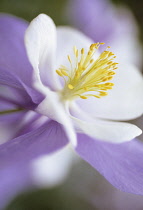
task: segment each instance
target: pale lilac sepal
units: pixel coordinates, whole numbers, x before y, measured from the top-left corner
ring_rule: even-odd
[[[101,173],[112,185],[121,190],[129,193],[138,194],[143,194],[143,145],[140,141],[136,140],[133,140],[129,142],[121,144],[114,144],[106,143],[92,139],[89,137],[85,135],[79,135],[78,140],[78,146],[76,150],[81,157],[89,163]]]

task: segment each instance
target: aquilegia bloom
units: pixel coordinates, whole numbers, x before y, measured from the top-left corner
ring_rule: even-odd
[[[132,65],[122,66],[117,70],[117,64],[115,56],[107,45],[106,49],[99,56],[97,51],[102,43],[93,43],[93,41],[74,29],[66,27],[60,27],[56,28],[51,18],[43,14],[41,14],[31,22],[29,26],[23,21],[10,16],[1,15],[0,20],[0,43],[1,47],[0,54],[0,101],[1,105],[0,118],[0,125],[8,131],[1,135],[2,141],[7,141],[0,146],[0,180],[8,178],[6,174],[11,171],[20,167],[21,173],[29,160],[43,154],[50,154],[70,143],[79,155],[93,166],[111,182],[116,187],[124,191],[134,193],[143,194],[141,184],[143,180],[142,176],[143,170],[142,164],[143,148],[141,143],[137,141],[133,141],[122,144],[116,144],[128,141],[141,134],[141,130],[133,124],[117,121],[131,119],[140,116],[142,112],[143,98],[142,94],[143,90],[143,80],[139,72]],[[25,36],[25,46],[24,43],[24,34]],[[113,78],[116,71],[117,75]],[[4,193],[4,184],[2,190]]]

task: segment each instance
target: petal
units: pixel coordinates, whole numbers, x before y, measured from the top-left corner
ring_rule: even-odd
[[[66,67],[67,69],[71,69],[71,64],[69,61],[67,56],[69,55],[72,63],[72,70],[76,64],[77,58],[75,57],[74,50],[73,50],[75,46],[79,51],[83,48],[84,48],[86,53],[88,51],[91,44],[95,42],[89,38],[79,31],[73,28],[66,26],[60,26],[58,27],[57,28],[57,53],[56,58],[57,56],[56,63],[56,69],[59,69],[61,66],[62,65]],[[62,85],[63,87],[65,83],[65,82],[62,77],[60,77],[58,76]],[[98,56],[98,53],[96,53],[94,57]]]
[[[34,69],[35,74],[33,80],[38,82],[42,81],[45,85],[49,86],[52,88],[56,88],[58,84],[57,85],[58,81],[56,79],[57,76],[55,71],[54,70],[56,43],[56,28],[54,23],[52,19],[48,16],[44,14],[41,14],[35,18],[30,24],[26,31],[25,38],[25,43],[27,52],[30,62]]]
[[[77,105],[73,103],[74,104],[70,104],[69,109],[69,114],[77,131],[77,132],[86,134],[93,138],[103,140],[101,141],[105,141],[115,143],[120,143],[131,140],[142,133],[141,129],[134,125],[129,123],[117,122],[105,120],[103,120],[96,118],[96,119],[90,116],[86,113],[81,110]]]
[[[28,166],[23,164],[22,165],[14,166],[5,168],[3,171],[0,171],[0,205],[0,209],[2,209],[17,195],[21,192],[25,190],[28,190],[32,185],[32,181],[30,171]]]
[[[26,29],[28,25],[24,20],[17,18],[13,16],[1,14],[0,17],[0,44],[1,48],[0,55],[0,66],[1,68],[6,70],[20,78],[27,83],[29,81],[29,77],[26,76],[31,74],[29,73],[32,73],[32,69],[26,55],[26,53],[24,45],[24,34]]]
[[[7,105],[6,104],[9,104],[9,109],[13,109],[11,108],[14,107],[25,109],[35,109],[33,108],[37,105],[32,101],[31,97],[24,88],[25,87],[17,86],[18,87],[13,86],[12,81],[9,80],[9,83],[7,79],[7,84],[1,85],[0,86],[0,104],[3,103],[3,110],[7,109]],[[3,79],[3,75],[2,74],[0,80]],[[6,78],[8,78],[9,73],[8,75],[7,73]],[[0,81],[0,84],[3,84],[3,82]],[[4,104],[5,102],[5,107],[4,108]],[[0,109],[1,111],[1,107]]]
[[[137,24],[133,18],[134,18],[130,12],[124,8],[125,9],[121,9],[121,10],[118,18],[123,20],[122,21],[118,20],[118,27],[118,31],[116,31],[117,35],[118,36],[114,35],[113,39],[108,42],[108,43],[111,47],[112,51],[114,52],[117,57],[119,63],[131,63],[139,68],[137,69],[140,70],[142,69],[142,63],[141,65],[142,57],[142,49],[140,43],[138,39],[139,35],[138,31]],[[131,26],[131,28],[130,28],[127,26]],[[137,51],[137,53],[135,53],[133,52]]]
[[[69,55],[71,56],[71,60],[74,61],[75,59],[75,57],[73,53],[73,47],[76,46],[80,51],[83,47],[86,50],[88,50],[91,44],[95,42],[94,41],[85,35],[81,32],[73,28],[65,26],[59,26],[61,27],[57,27],[57,56],[56,65],[58,69],[61,65],[69,66],[70,68],[69,63],[67,57],[67,55]]]
[[[0,84],[10,86],[17,88],[17,93],[19,87],[19,92],[23,92],[22,91],[21,89],[25,89],[32,98],[34,102],[40,101],[42,96],[37,91],[33,90],[32,85],[32,77],[33,71],[27,57],[25,48],[24,43],[24,37],[25,31],[28,25],[25,21],[19,18],[17,18],[13,16],[1,14],[0,17],[0,44],[1,48],[0,55],[0,73],[1,77],[0,80]]]
[[[33,179],[32,174],[32,169],[30,168],[29,161],[30,160],[44,154],[49,154],[61,148],[67,144],[67,139],[63,130],[61,126],[57,122],[51,121],[46,123],[39,128],[24,135],[16,138],[0,146],[0,155],[1,159],[0,164],[0,181],[1,179],[0,188],[0,207],[2,207],[18,193],[26,188],[36,184]]]
[[[6,111],[4,110],[5,113],[1,112],[0,115],[0,144],[15,138],[19,136],[29,132],[41,126],[49,118],[40,115],[33,111],[20,110],[18,111],[12,112],[8,112],[12,110],[8,108]],[[14,110],[18,109],[15,107],[11,109]],[[4,103],[4,105],[8,105],[5,103]],[[46,118],[44,121],[43,118]],[[3,107],[5,108],[7,106]]]
[[[11,121],[8,121],[4,122],[0,121],[0,144],[4,144],[2,143],[6,142],[11,139],[15,138],[17,135],[17,134],[21,128],[22,124],[22,122],[24,114],[18,114],[20,115],[12,114],[12,117],[11,115],[9,116],[10,120]],[[8,120],[6,116],[5,118],[3,117],[4,120]]]
[[[17,136],[17,132],[19,132],[19,128],[20,130],[23,123],[23,119],[27,111],[20,109],[22,108],[18,106],[13,103],[12,103],[8,101],[2,100],[1,95],[0,98],[0,144],[1,144],[7,141],[16,137]],[[5,94],[8,92],[4,92]]]
[[[41,158],[36,159],[32,165],[33,170],[32,171],[34,182],[37,186],[44,187],[52,187],[64,181],[64,180],[67,176],[74,162],[74,155],[75,155],[71,149],[72,148],[66,147],[59,151],[50,155],[46,155],[41,157]]]
[[[72,143],[76,146],[77,141],[76,140],[76,134],[71,121],[63,105],[60,100],[59,96],[55,93],[47,89],[46,93],[47,97],[43,100],[35,110],[36,111],[41,114],[62,124],[67,136]]]
[[[30,131],[30,130],[35,128],[35,124],[37,124],[37,118],[41,118],[43,116],[41,116],[35,112],[31,111],[28,111],[27,108],[31,108],[32,103],[30,103],[27,101],[25,102],[26,97],[24,97],[24,94],[20,95],[18,95],[19,93],[19,89],[17,93],[15,90],[14,92],[12,88],[4,87],[0,86],[0,144],[17,137],[17,136],[21,135]]]
[[[131,65],[120,65],[120,69],[117,70],[117,74],[113,80],[113,82],[115,85],[112,90],[109,91],[109,95],[100,99],[96,99],[92,97],[90,97],[86,100],[80,100],[82,99],[77,100],[77,104],[85,111],[93,116],[106,119],[119,120],[128,120],[139,117],[143,112],[143,93],[142,95],[143,89],[143,78],[136,68]]]
[[[2,169],[8,166],[9,165],[16,164],[20,162],[26,162],[32,159],[44,154],[48,154],[53,152],[61,148],[67,144],[67,138],[61,126],[61,125],[56,122],[52,121],[48,122],[47,122],[39,128],[32,131],[16,138],[5,143],[1,145],[0,146],[0,168]]]
[[[37,90],[32,87],[32,80],[28,82],[29,84],[24,83],[22,80],[23,79],[21,76],[17,77],[17,75],[4,69],[0,68],[1,77],[0,78],[0,87],[1,85],[0,96],[2,96],[6,100],[10,100],[17,104],[21,104],[23,106],[29,107],[29,106],[33,107],[36,102],[36,104],[40,102],[43,98],[43,97],[42,93],[37,91]],[[28,76],[30,77],[30,73]],[[3,88],[4,90],[4,91],[2,90]]]
[[[143,182],[143,175],[142,177],[143,171],[142,159],[143,155],[143,147],[142,143],[136,140],[127,143],[115,145],[117,144],[113,144],[105,143],[98,141],[96,141],[84,135],[79,135],[78,142],[78,146],[76,150],[79,155],[85,160],[88,162],[95,168],[113,185],[117,188],[123,191],[130,193],[139,194],[143,195],[143,190],[142,186]]]
[[[143,131],[143,116],[141,116],[141,117],[136,119],[132,121],[131,122],[136,125],[139,126]],[[141,139],[139,140],[143,141],[143,134],[139,136],[138,139]]]
[[[113,7],[113,14],[111,14],[111,18],[114,19],[115,24],[113,37],[111,35],[107,41],[110,46],[111,46],[113,51],[117,56],[119,62],[125,62],[134,64],[141,69],[142,64],[142,49],[138,38],[139,36],[139,29],[136,21],[133,14],[132,13],[128,8],[120,6],[121,7]],[[137,53],[133,53],[136,51],[137,51]],[[115,18],[112,17],[114,16]]]
[[[114,209],[115,210],[141,210],[143,206],[143,199],[142,195],[138,195],[124,192],[119,190],[114,187],[101,175],[92,167],[84,161],[80,161],[79,163],[75,165],[70,173],[70,177],[68,179],[68,190],[72,190],[72,194],[79,196],[94,206],[92,207],[87,209],[110,210]],[[82,177],[81,175],[82,172]]]
[[[20,119],[24,115],[26,111],[20,107],[9,101],[2,100],[1,95],[0,97],[0,122],[3,123],[7,123],[16,121]]]
[[[119,122],[105,121],[97,119],[94,121],[93,122],[85,121],[72,117],[73,121],[73,122],[78,133],[84,133],[93,138],[100,139],[98,140],[105,141],[115,143],[120,143],[132,140],[134,138],[142,133],[141,129],[140,129],[136,126],[132,124],[128,123]]]

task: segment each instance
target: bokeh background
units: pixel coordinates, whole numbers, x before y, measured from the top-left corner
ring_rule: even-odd
[[[64,24],[68,24],[63,14],[64,14],[65,5],[66,5],[68,1],[66,0],[0,0],[0,12],[9,13],[23,18],[27,20],[28,21],[30,21],[40,13],[45,13],[49,15],[54,19],[56,24],[59,25]],[[140,38],[143,42],[143,1],[141,0],[135,1],[137,0],[111,0],[114,4],[118,5],[123,4],[130,8],[134,14],[140,28]]]
[[[66,178],[65,182],[56,187],[49,189],[45,189],[47,188],[26,192],[24,192],[19,195],[7,206],[6,210],[72,210],[88,210],[86,209],[93,210],[117,210],[127,210],[125,209],[142,210],[143,208],[143,196],[131,195],[126,193],[122,193],[115,189],[102,177],[93,169],[86,163],[82,161],[75,164],[72,169],[70,175]],[[52,17],[56,24],[57,25],[68,25],[67,16],[65,13],[65,9],[67,5],[68,0],[0,0],[0,12],[12,14],[25,19],[25,20],[30,21],[40,13],[45,13]],[[123,4],[130,8],[134,15],[136,19],[139,29],[139,36],[138,38],[141,45],[143,44],[143,0],[112,0],[112,3],[118,5]],[[94,184],[95,177],[97,182]]]
[[[65,13],[65,9],[67,6],[69,2],[69,0],[0,0],[0,12],[7,13],[9,13],[25,19],[25,20],[30,21],[38,15],[38,14],[43,13],[47,14],[54,20],[56,25],[68,25],[70,24],[68,20],[69,20],[68,15],[69,14]],[[131,10],[135,18],[137,24],[139,28],[139,35],[138,39],[143,46],[143,1],[141,0],[135,1],[137,0],[108,0],[118,7],[122,6],[122,5],[128,8]],[[81,4],[82,2],[82,0],[81,0]],[[143,67],[142,70],[143,72]]]

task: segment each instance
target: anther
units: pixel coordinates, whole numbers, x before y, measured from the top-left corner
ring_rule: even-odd
[[[68,76],[68,73],[64,70],[62,69],[61,71],[64,76]]]
[[[80,95],[80,98],[85,99],[87,99],[89,97],[83,96]]]
[[[56,70],[56,73],[60,76],[62,77],[64,75],[58,70]]]
[[[72,90],[73,89],[74,89],[73,85],[69,84],[68,83],[68,88]]]
[[[68,54],[68,59],[71,64],[71,59],[69,55]]]
[[[81,54],[84,54],[84,48],[81,49]]]

